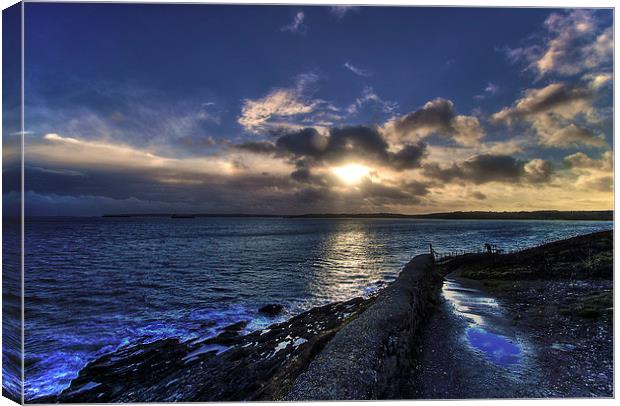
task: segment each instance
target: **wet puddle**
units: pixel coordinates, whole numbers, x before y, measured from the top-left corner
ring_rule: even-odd
[[[467,320],[468,325],[465,331],[465,337],[470,347],[483,354],[490,361],[499,366],[508,367],[519,364],[522,358],[523,350],[519,343],[504,333],[506,321],[502,315],[502,308],[495,299],[478,290],[464,287],[454,280],[448,279],[444,282],[442,290],[443,296],[452,305],[454,312]]]

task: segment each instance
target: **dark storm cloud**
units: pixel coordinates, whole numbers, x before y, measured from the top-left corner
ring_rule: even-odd
[[[400,183],[388,184],[374,182],[369,178],[365,178],[356,190],[345,197],[334,194],[329,187],[340,183],[333,175],[315,172],[314,167],[326,164],[336,165],[352,161],[359,161],[374,165],[386,166],[398,171],[419,168],[427,153],[426,144],[421,142],[407,144],[397,151],[391,151],[388,143],[376,127],[368,126],[356,126],[330,129],[328,134],[324,134],[311,127],[287,133],[280,132],[275,142],[267,141],[246,142],[232,147],[261,154],[266,154],[288,158],[298,168],[290,174],[290,179],[301,188],[294,193],[293,198],[306,202],[328,204],[339,198],[343,199],[352,198],[365,200],[369,204],[376,205],[397,203],[404,204],[415,204],[420,202],[420,198],[428,194],[430,184],[418,181],[404,181]]]
[[[306,184],[311,184],[316,186],[320,186],[324,187],[329,185],[330,181],[328,177],[324,175],[312,173],[311,169],[303,166],[298,169],[294,171],[290,175],[293,180],[299,183]]]
[[[431,184],[427,182],[414,181],[405,182],[402,187],[410,193],[417,196],[426,196],[429,192],[429,188]]]
[[[293,198],[297,201],[301,202],[305,204],[309,204],[313,205],[317,203],[324,203],[328,201],[330,196],[329,189],[325,188],[317,187],[308,187],[295,192]]]
[[[585,86],[560,83],[555,83],[540,89],[531,89],[525,92],[524,97],[518,100],[513,107],[505,108],[492,116],[493,120],[511,122],[512,120],[519,119],[530,116],[535,116],[552,112],[556,112],[560,109],[566,108],[570,108],[576,104],[590,101],[594,96],[593,90]]]
[[[189,212],[297,214],[316,211],[328,211],[337,202],[352,207],[363,199],[369,204],[379,204],[383,202],[417,202],[416,189],[400,191],[398,185],[387,186],[367,181],[349,195],[344,195],[331,187],[336,180],[327,175],[313,174],[309,168],[300,168],[291,175],[250,174],[233,176],[226,175],[192,176],[185,174],[182,182],[163,182],[148,171],[136,170],[83,170],[80,175],[54,167],[26,167],[28,201],[26,209],[29,215],[66,213],[96,215],[127,212]],[[13,188],[6,188],[5,193],[10,193],[10,189],[20,190],[17,183]],[[158,176],[173,176],[173,173],[159,173]]]
[[[428,102],[421,108],[396,119],[392,122],[395,135],[401,139],[411,137],[425,137],[433,134],[437,134],[450,137],[457,143],[463,145],[475,145],[484,137],[485,133],[477,117],[473,116],[457,115],[452,101],[442,98],[437,98]]]
[[[419,202],[419,197],[407,190],[402,188],[400,185],[387,185],[382,183],[378,183],[368,180],[362,184],[360,188],[364,198],[371,199],[373,203],[380,204],[398,201],[409,204],[414,204]]]
[[[442,167],[435,163],[428,164],[423,167],[424,174],[429,177],[437,179],[444,182],[449,182],[457,180],[479,184],[491,182],[512,182],[527,181],[534,183],[548,181],[553,172],[553,168],[548,162],[541,160],[533,160],[529,162],[522,161],[508,155],[503,155],[481,154],[459,163],[455,163],[447,167]]]
[[[291,154],[304,157],[305,156],[320,159],[328,154],[327,149],[330,140],[328,137],[321,134],[314,128],[306,128],[295,132],[284,134],[277,139],[276,144],[280,151],[287,152]]]
[[[419,167],[421,162],[425,155],[426,151],[426,145],[422,143],[412,144],[404,146],[401,150],[391,155],[391,164],[394,169],[398,170],[413,169]]]
[[[478,200],[483,200],[487,199],[487,197],[484,193],[477,191],[475,191],[471,193],[471,195],[472,197]]]
[[[532,113],[534,114],[551,110],[557,107],[572,103],[578,100],[589,100],[594,96],[590,89],[583,87],[571,85],[565,85],[561,85],[551,89],[551,91],[543,95],[539,98],[530,100],[528,104],[524,105],[524,113]]]
[[[428,103],[422,108],[406,115],[400,118],[395,124],[395,128],[399,131],[406,132],[415,131],[421,129],[431,129],[436,132],[449,133],[453,130],[452,125],[452,121],[456,115],[454,111],[454,107],[452,102],[446,99],[438,98]]]
[[[304,183],[309,183],[312,181],[311,174],[310,170],[306,168],[300,168],[291,173],[291,178],[299,182]]]
[[[237,209],[247,211],[260,201],[265,202],[264,211],[269,212],[268,201],[286,199],[293,186],[293,181],[287,176],[276,176],[259,174],[232,177],[225,175],[217,176],[211,175],[207,176],[197,175],[191,177],[186,174],[182,182],[165,182],[148,171],[130,170],[115,171],[103,170],[84,170],[81,177],[55,170],[28,167],[24,170],[27,181],[26,190],[43,195],[54,195],[76,197],[90,196],[101,197],[117,200],[130,200],[165,203],[172,205],[177,204],[181,207],[192,205],[203,207],[207,210],[216,210],[226,212]],[[157,175],[174,177],[174,173],[157,174]],[[286,207],[282,200],[279,205]]]
[[[304,166],[308,166],[314,163],[325,163],[336,164],[354,160],[360,160],[366,162],[390,167],[398,171],[418,168],[426,154],[426,144],[422,142],[407,144],[395,152],[390,151],[390,146],[376,127],[357,126],[353,127],[332,128],[327,136],[311,127],[292,132],[281,134],[274,144],[268,141],[248,142],[235,145],[234,148],[260,153],[288,156],[299,162],[304,162]]]
[[[277,148],[275,144],[271,142],[267,141],[250,141],[235,145],[235,148],[255,153],[259,153],[266,154],[273,153],[277,152]]]
[[[359,184],[357,188],[350,190],[347,194],[336,193],[326,186],[307,185],[294,193],[293,198],[297,200],[297,204],[312,204],[320,203],[324,207],[330,207],[336,203],[340,203],[336,207],[353,207],[358,208],[362,207],[375,208],[393,204],[404,205],[419,204],[422,197],[428,193],[427,188],[419,188],[419,184],[409,188],[407,183],[401,184],[387,184],[375,182],[367,178]]]
[[[502,155],[478,155],[473,159],[463,162],[461,169],[464,174],[471,177],[474,182],[478,183],[482,183],[494,180],[509,180],[517,178],[522,175],[523,167],[522,163],[510,156]]]

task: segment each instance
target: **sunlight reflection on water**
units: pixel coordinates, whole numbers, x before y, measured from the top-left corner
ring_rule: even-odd
[[[349,299],[354,292],[361,292],[368,284],[383,280],[394,280],[394,273],[386,272],[390,266],[385,257],[376,254],[384,250],[381,242],[377,240],[377,236],[365,228],[352,228],[346,224],[341,224],[334,229],[332,234],[324,243],[322,247],[322,255],[319,261],[315,264],[320,266],[320,271],[315,273],[311,279],[309,289],[314,297],[320,297],[326,302],[340,301]]]

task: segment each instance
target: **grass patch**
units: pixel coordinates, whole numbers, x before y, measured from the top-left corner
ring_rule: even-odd
[[[567,302],[560,306],[559,310],[560,314],[568,316],[574,316],[574,315],[585,318],[594,319],[602,317],[611,317],[613,314],[613,295],[611,289],[603,292],[586,295]]]

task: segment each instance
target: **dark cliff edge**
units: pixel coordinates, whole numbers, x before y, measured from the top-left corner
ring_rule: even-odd
[[[294,399],[361,399],[406,397],[402,389],[412,374],[414,345],[418,331],[437,300],[442,279],[435,270],[433,258],[429,255],[420,255],[411,260],[393,283],[370,298],[357,298],[312,309],[281,323],[274,324],[263,330],[241,335],[246,321],[225,327],[216,337],[181,342],[176,339],[164,339],[148,343],[139,343],[122,348],[88,363],[66,389],[58,395],[30,399],[27,403],[96,403],[269,400]]]
[[[613,230],[607,230],[561,240],[530,248],[515,253],[499,254],[467,254],[450,258],[445,261],[438,262],[438,271],[444,275],[450,273],[475,280],[490,279],[504,280],[565,279],[583,280],[588,279],[613,279]]]
[[[419,255],[409,262],[401,273],[398,279],[382,292],[371,307],[337,333],[320,354],[311,362],[306,371],[297,378],[284,400],[328,400],[339,399],[346,400],[391,399],[408,398],[412,395],[408,392],[416,361],[415,350],[420,330],[437,300],[438,291],[443,279],[436,273],[433,258],[429,255]]]

